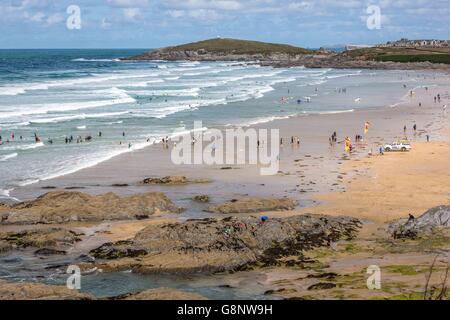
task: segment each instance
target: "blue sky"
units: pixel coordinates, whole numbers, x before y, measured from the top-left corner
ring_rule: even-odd
[[[216,36],[285,43],[306,47],[318,47],[324,45],[355,43],[362,44],[378,43],[405,37],[412,39],[425,38],[450,39],[450,0],[313,0],[126,0],[0,0],[0,48],[151,48],[218,37]],[[66,21],[69,16],[66,12],[68,5],[77,5],[81,11],[81,30],[71,30],[67,28]],[[366,11],[369,5],[377,5],[381,10],[381,28],[373,30],[367,28],[366,21],[369,15]]]

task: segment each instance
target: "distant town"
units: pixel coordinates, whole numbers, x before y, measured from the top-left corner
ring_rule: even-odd
[[[450,47],[450,40],[437,40],[433,39],[429,40],[411,40],[404,38],[401,39],[397,41],[389,41],[385,44],[381,44],[376,46],[377,47]]]
[[[378,47],[378,48],[401,47],[416,47],[414,48],[421,47],[426,48],[426,47],[430,48],[435,47],[450,47],[450,40],[439,40],[435,39],[421,40],[411,40],[404,38],[396,41],[389,41],[383,44],[374,45],[356,44],[352,44],[346,45],[346,50],[352,50],[364,48]]]

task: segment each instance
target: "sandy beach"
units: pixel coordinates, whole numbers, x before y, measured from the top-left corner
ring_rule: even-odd
[[[397,243],[388,235],[388,222],[413,215],[417,217],[431,207],[450,204],[448,161],[450,154],[450,128],[449,118],[442,106],[450,103],[450,86],[448,77],[435,79],[436,87],[415,89],[415,93],[389,105],[340,113],[314,114],[262,123],[252,127],[256,129],[279,129],[285,143],[281,146],[279,173],[271,176],[260,175],[260,165],[174,165],[170,159],[172,145],[168,148],[161,144],[124,154],[78,172],[16,189],[11,195],[21,200],[32,200],[48,192],[61,191],[63,196],[78,192],[99,195],[109,192],[122,197],[151,192],[162,192],[178,206],[185,209],[180,213],[160,213],[135,220],[57,223],[53,226],[77,235],[78,239],[64,259],[57,258],[42,262],[44,267],[51,270],[78,256],[83,270],[105,270],[96,275],[88,291],[105,296],[136,290],[155,280],[153,274],[161,271],[187,273],[199,269],[201,276],[192,279],[163,277],[157,282],[216,298],[239,298],[258,297],[262,299],[296,298],[315,299],[412,299],[421,297],[417,290],[423,287],[424,277],[437,251],[444,252],[448,247],[448,234],[436,234],[436,238]],[[241,270],[235,273],[220,272],[210,276],[209,271],[226,271],[227,267],[208,270],[209,265],[225,266],[240,259],[236,252],[183,255],[170,251],[161,257],[150,255],[143,258],[132,256],[137,249],[131,245],[151,231],[162,235],[169,228],[177,228],[179,222],[197,223],[191,219],[209,218],[200,224],[221,223],[211,219],[227,217],[231,219],[254,219],[263,215],[271,219],[300,219],[310,213],[340,219],[344,216],[356,218],[362,226],[357,236],[325,240],[332,246],[315,248],[293,260],[283,257],[281,262]],[[265,209],[236,213],[215,212],[208,208],[225,203],[230,207],[239,199],[290,199],[299,204],[292,210]],[[380,292],[365,288],[365,267],[374,264],[383,267],[385,286]],[[380,145],[406,138],[411,142],[412,151],[379,154]],[[130,257],[99,262],[85,261],[84,252],[119,255],[124,245]],[[186,183],[142,184],[144,177],[186,176]],[[94,285],[104,277],[116,282],[123,276],[122,271],[130,272],[127,280],[119,286],[105,288]],[[24,230],[35,230],[34,226],[2,225],[0,232],[20,232]],[[448,255],[436,257],[436,271],[445,270]],[[348,135],[355,146],[351,154],[346,153],[342,141]],[[439,285],[440,277],[434,273],[429,283]],[[194,196],[207,195],[209,201],[193,201]],[[337,143],[330,144],[329,138],[333,132],[337,132]],[[292,136],[300,136],[300,145],[289,143]],[[348,221],[336,221],[343,226],[354,232]],[[368,133],[364,134],[365,121],[371,122]],[[363,141],[354,142],[355,135],[363,135]],[[433,102],[437,93],[442,97],[440,103]],[[222,288],[217,292],[209,291],[213,288]],[[211,231],[220,236],[221,231]]]
[[[123,195],[152,191],[161,191],[182,205],[191,205],[188,199],[199,194],[208,194],[214,204],[239,196],[288,197],[298,201],[302,211],[324,212],[337,206],[329,207],[322,202],[339,201],[338,209],[326,214],[342,213],[368,218],[373,218],[386,221],[425,208],[430,204],[445,201],[439,193],[434,194],[422,183],[413,183],[423,169],[429,176],[424,175],[425,180],[439,188],[440,183],[436,183],[435,178],[444,183],[446,175],[440,173],[445,167],[445,160],[448,155],[445,147],[448,140],[448,118],[443,114],[442,105],[448,103],[448,79],[444,77],[436,80],[437,87],[417,89],[414,97],[405,96],[404,101],[392,101],[392,105],[332,114],[313,114],[274,121],[252,126],[256,129],[278,129],[285,142],[280,148],[280,172],[271,176],[261,176],[258,165],[174,165],[171,160],[171,150],[159,144],[134,152],[121,155],[92,167],[70,174],[17,189],[11,195],[22,200],[32,199],[54,188],[66,188],[96,194],[111,192]],[[138,184],[142,179],[154,176],[185,176],[191,179],[209,179],[212,183],[175,186]],[[381,158],[377,156],[380,145],[406,137],[413,143],[413,150],[408,153],[390,153]],[[342,140],[348,135],[353,141],[356,134],[362,135],[365,121],[371,122],[370,130],[361,142],[354,143],[355,150],[348,156],[345,152]],[[386,205],[383,200],[394,183],[400,192],[391,205]],[[424,205],[417,207],[403,206],[409,203],[406,199],[412,193]],[[181,216],[203,217],[204,213],[198,213],[199,206],[194,206]],[[328,139],[336,131],[339,142],[330,146]],[[290,143],[290,136],[300,136],[300,146]],[[433,97],[439,93],[443,96],[441,103],[434,103]],[[384,208],[383,213],[374,213],[377,202]],[[364,206],[373,208],[370,214],[359,210]],[[402,182],[403,176],[413,176],[411,181]],[[366,193],[370,195],[371,203],[357,204],[367,200]],[[429,163],[429,168],[422,169],[421,164]],[[431,143],[424,143],[428,134]],[[417,125],[417,131],[413,132],[413,125]],[[368,157],[368,153],[373,153],[374,157]],[[401,212],[394,212],[401,207]],[[404,125],[408,130],[403,132]]]

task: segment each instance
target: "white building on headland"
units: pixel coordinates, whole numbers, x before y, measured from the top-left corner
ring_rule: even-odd
[[[409,40],[405,38],[403,38],[397,41],[390,41],[385,44],[382,44],[376,46],[378,47],[450,47],[450,40],[438,40],[434,39],[424,40]]]

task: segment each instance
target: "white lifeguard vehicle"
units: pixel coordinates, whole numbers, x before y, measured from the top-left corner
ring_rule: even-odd
[[[400,140],[402,141],[392,142],[394,143],[384,145],[384,147],[383,147],[386,152],[398,151],[405,152],[410,151],[412,147],[411,146],[410,142],[407,140]]]

